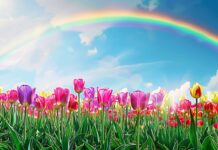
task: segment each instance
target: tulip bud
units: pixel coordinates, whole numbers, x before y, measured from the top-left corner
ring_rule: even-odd
[[[203,88],[199,83],[195,83],[192,87],[191,89],[190,87],[190,93],[193,98],[200,98],[202,95]]]

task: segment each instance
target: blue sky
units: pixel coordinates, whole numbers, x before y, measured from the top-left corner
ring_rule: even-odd
[[[26,83],[38,88],[39,90],[48,89],[53,89],[57,86],[65,86],[73,89],[73,78],[80,77],[86,79],[86,86],[97,86],[108,87],[118,90],[125,88],[131,90],[141,89],[145,91],[152,91],[162,87],[176,95],[181,95],[187,92],[191,84],[198,82],[204,85],[205,89],[209,91],[218,90],[218,50],[207,45],[197,39],[191,38],[183,33],[167,30],[143,27],[99,26],[90,26],[79,29],[74,28],[65,30],[60,29],[52,35],[43,38],[37,34],[33,34],[33,31],[43,31],[48,28],[55,29],[52,25],[53,21],[58,19],[76,15],[86,12],[116,9],[159,13],[176,19],[185,21],[202,27],[214,34],[218,35],[217,7],[218,1],[196,0],[187,3],[182,0],[113,0],[109,1],[95,0],[91,1],[87,0],[74,1],[68,0],[63,1],[55,0],[29,0],[28,2],[23,0],[0,0],[0,56],[1,60],[0,69],[0,86],[6,88],[14,88],[18,85]],[[8,52],[14,52],[13,55],[5,57]]]

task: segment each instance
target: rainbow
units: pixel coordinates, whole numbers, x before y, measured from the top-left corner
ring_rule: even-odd
[[[193,24],[166,16],[159,14],[154,13],[136,12],[121,10],[110,10],[108,11],[100,11],[75,15],[61,19],[55,20],[52,21],[50,26],[42,29],[36,29],[32,31],[36,37],[35,38],[41,39],[48,38],[56,32],[63,31],[59,29],[69,29],[83,26],[86,27],[90,25],[95,25],[97,29],[99,24],[107,24],[112,26],[118,24],[123,26],[128,25],[134,24],[140,26],[144,25],[146,28],[146,25],[152,25],[160,27],[164,27],[168,29],[172,29],[193,37],[198,40],[202,42],[210,45],[218,49],[218,36],[210,32],[205,29]],[[0,56],[0,60],[6,60],[17,52],[23,49],[23,46],[13,50],[11,50],[4,54]],[[31,40],[23,40],[25,41],[19,45],[24,45],[31,42]]]
[[[153,13],[135,12],[126,11],[122,11],[118,10],[120,11],[100,11],[91,13],[81,14],[80,15],[67,18],[54,22],[55,26],[67,29],[70,28],[78,26],[83,26],[95,24],[119,23],[123,23],[123,25],[127,25],[131,23],[141,24],[148,25],[154,25],[164,27],[166,27],[170,29],[174,29],[183,33],[185,33],[194,37],[202,41],[212,45],[218,48],[218,36],[209,32],[209,31],[198,26],[190,23],[174,19],[174,18],[169,17],[158,14]]]

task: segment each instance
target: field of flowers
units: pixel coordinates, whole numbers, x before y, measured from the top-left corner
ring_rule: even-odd
[[[196,103],[192,103],[186,97],[182,98],[175,103],[170,103],[169,96],[165,90],[161,90],[156,93],[148,93],[138,90],[130,93],[126,92],[121,92],[115,93],[112,89],[104,88],[85,88],[85,83],[83,79],[74,79],[74,92],[66,88],[56,87],[53,92],[47,92],[45,91],[37,93],[35,89],[28,85],[22,85],[15,89],[11,89],[4,92],[0,89],[0,149],[39,149],[43,150],[50,149],[61,149],[65,150],[69,149],[84,150],[82,149],[93,150],[93,149],[100,150],[130,150],[134,149],[141,150],[147,149],[174,150],[197,149],[213,150],[218,150],[218,93],[212,92],[209,98],[203,94],[203,88],[197,83],[190,89],[190,93]]]

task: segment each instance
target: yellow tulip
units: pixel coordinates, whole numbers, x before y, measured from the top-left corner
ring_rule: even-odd
[[[170,107],[171,103],[172,103],[170,99],[170,95],[168,94],[167,93],[164,97],[161,107],[161,109],[166,109]]]
[[[201,95],[200,102],[203,103],[205,102],[208,101],[208,96],[207,95],[203,95],[202,97]]]
[[[218,105],[218,92],[214,92],[212,93],[211,94],[211,98],[212,102],[217,103]]]
[[[52,95],[52,92],[48,91],[41,91],[39,94],[39,96],[45,97],[46,98],[51,95]]]
[[[202,95],[203,88],[199,83],[195,83],[192,87],[191,89],[190,87],[190,93],[193,98],[197,98],[196,99],[201,97]]]
[[[0,93],[2,93],[3,89],[4,88],[0,87]]]

